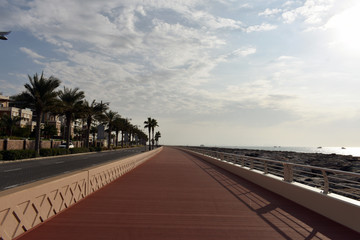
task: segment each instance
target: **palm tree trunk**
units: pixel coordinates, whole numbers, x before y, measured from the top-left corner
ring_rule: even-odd
[[[124,132],[122,129],[121,134],[121,146],[123,149],[124,145]]]
[[[132,139],[132,134],[130,130],[129,132],[129,144],[130,148],[132,144],[131,141],[132,140],[131,137]]]
[[[149,131],[149,152],[151,149],[151,130],[150,125],[148,129]]]
[[[154,128],[152,128],[152,149],[154,149]]]
[[[87,120],[87,128],[86,132],[85,147],[88,148],[89,146],[89,139],[90,135],[91,121],[92,123],[91,119],[92,121],[91,117],[88,117]]]
[[[111,147],[111,136],[112,128],[110,124],[109,126],[108,141],[108,149],[112,148]]]
[[[66,116],[67,133],[66,140],[66,149],[69,149],[70,138],[71,134],[71,114],[70,116]]]
[[[118,140],[119,130],[117,130],[116,133],[116,137],[115,144],[117,148],[118,146]]]
[[[35,135],[35,148],[36,156],[39,156],[40,154],[40,147],[41,127],[40,129],[42,113],[40,110],[36,110],[36,118]]]

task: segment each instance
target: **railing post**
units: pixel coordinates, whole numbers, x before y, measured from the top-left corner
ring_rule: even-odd
[[[251,163],[250,161],[250,169],[254,169],[254,160],[252,159],[250,159]]]
[[[233,163],[236,164],[237,164],[237,156],[236,155],[232,155]]]
[[[283,164],[284,168],[284,181],[288,182],[292,182],[293,180],[293,166],[285,163]]]
[[[264,161],[264,174],[268,174],[268,165],[266,161]]]
[[[328,194],[329,192],[329,182],[328,177],[325,170],[321,170],[322,172],[323,177],[324,179],[323,194]]]

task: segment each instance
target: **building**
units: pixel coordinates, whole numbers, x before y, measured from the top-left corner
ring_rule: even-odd
[[[61,128],[62,122],[60,121],[60,117],[51,113],[45,113],[43,116],[42,121],[43,123],[47,123],[47,124],[55,126],[57,130],[57,136],[61,136]]]
[[[20,126],[23,127],[27,126],[31,126],[32,131],[35,125],[36,124],[32,121],[33,115],[32,110],[27,108],[26,109],[22,109],[15,107],[11,107],[9,103],[10,103],[10,98],[7,96],[0,95],[0,117],[5,114],[6,114],[12,117],[10,118],[17,117],[21,117]]]

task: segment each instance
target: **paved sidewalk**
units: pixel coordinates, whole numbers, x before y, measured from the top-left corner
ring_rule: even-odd
[[[165,147],[163,151],[142,165],[45,223],[23,235],[18,239],[68,239],[130,239],[137,240],[146,239],[163,240],[184,239],[189,240],[214,239],[218,240],[229,239],[339,239],[360,239],[359,234],[332,221],[234,175],[208,164],[189,154],[175,148]]]

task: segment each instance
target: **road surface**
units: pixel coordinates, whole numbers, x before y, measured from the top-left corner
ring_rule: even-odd
[[[138,154],[145,151],[145,147],[139,147],[137,148],[125,149],[113,151],[98,152],[94,153],[75,155],[70,155],[45,158],[38,160],[20,161],[0,164],[0,191],[26,184],[47,178],[62,174],[67,173],[108,162]]]

